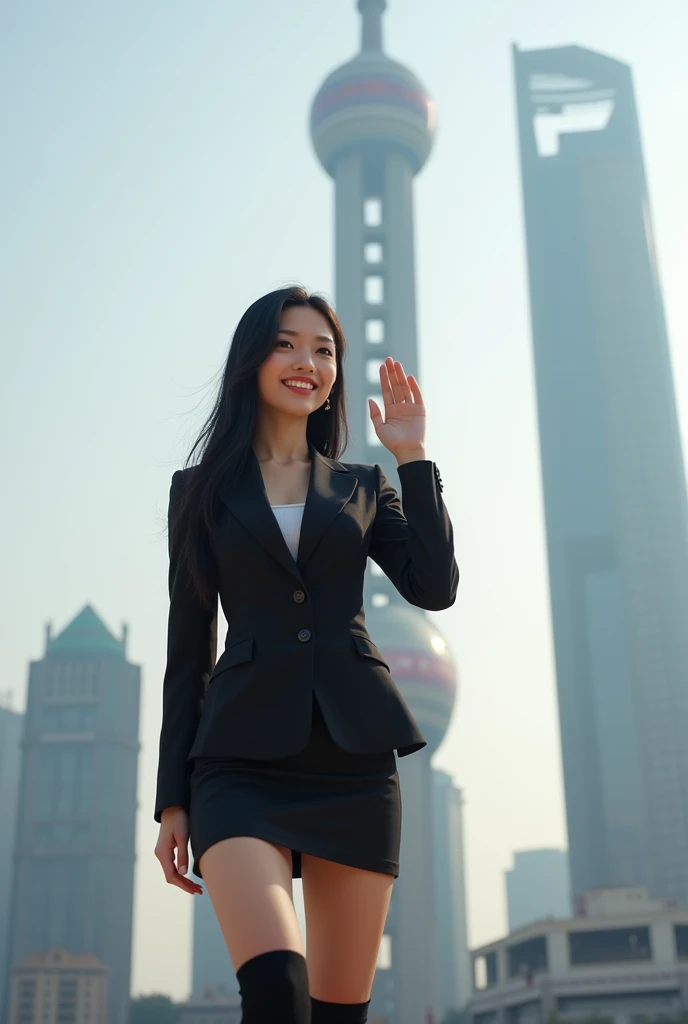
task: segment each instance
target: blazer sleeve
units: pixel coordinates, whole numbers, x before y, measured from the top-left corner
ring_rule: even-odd
[[[380,465],[374,464],[378,479],[377,508],[373,525],[369,555],[380,567],[403,597],[412,605],[428,610],[442,610],[454,604],[459,580],[459,571],[454,552],[453,527],[443,500],[440,476],[434,461],[422,459],[400,464],[397,469],[401,485],[401,497],[389,481]]]
[[[167,636],[167,658],[162,691],[162,721],[159,744],[159,755],[154,817],[160,823],[162,810],[170,806],[181,806],[188,810],[190,766],[187,757],[193,743],[201,713],[206,684],[215,664],[217,652],[217,596],[212,610],[202,606],[193,593],[190,576],[185,566],[180,562],[178,546],[171,529],[174,518],[176,504],[183,486],[183,470],[176,470],[173,475],[170,490],[168,521],[168,539],[169,561],[168,586],[170,600]]]

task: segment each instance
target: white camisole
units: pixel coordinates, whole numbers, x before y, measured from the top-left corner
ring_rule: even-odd
[[[292,556],[296,560],[297,555],[301,524],[305,503],[270,505],[273,511]]]

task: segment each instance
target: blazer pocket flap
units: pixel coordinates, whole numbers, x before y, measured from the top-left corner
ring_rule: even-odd
[[[226,670],[239,664],[252,660],[253,654],[254,638],[247,638],[231,646],[224,651],[219,659],[211,678],[212,679]]]
[[[351,635],[357,650],[362,655],[370,657],[379,662],[389,669],[389,665],[385,660],[380,651],[370,638],[362,634],[352,632]]]

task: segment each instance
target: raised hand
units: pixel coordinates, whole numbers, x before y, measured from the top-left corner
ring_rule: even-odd
[[[384,402],[384,421],[380,408],[374,400],[369,399],[369,411],[376,434],[383,445],[395,456],[416,452],[420,453],[424,450],[426,422],[426,412],[421,392],[417,382],[413,375],[406,375],[400,362],[387,357],[380,367],[380,380],[382,397]]]

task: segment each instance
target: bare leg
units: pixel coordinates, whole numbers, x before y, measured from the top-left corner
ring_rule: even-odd
[[[303,940],[293,903],[291,853],[289,849],[254,837],[232,837],[213,845],[201,856],[200,867],[207,890],[220,925],[235,972],[249,959],[265,952],[281,949],[290,949],[305,956]]]
[[[362,1003],[370,998],[378,953],[391,897],[394,876],[351,867],[303,853],[302,858],[302,873],[307,935],[306,948],[310,993],[316,999],[334,1003],[353,1004]]]

